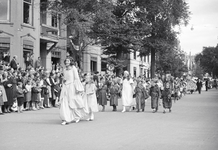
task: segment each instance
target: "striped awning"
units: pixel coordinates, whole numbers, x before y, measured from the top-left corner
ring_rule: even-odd
[[[10,37],[0,37],[0,43],[5,43],[9,44],[10,42]]]

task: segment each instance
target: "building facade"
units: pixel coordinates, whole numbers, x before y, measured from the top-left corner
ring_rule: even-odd
[[[130,53],[129,56],[129,62],[127,66],[128,66],[127,69],[130,73],[132,76],[137,77],[143,75],[147,78],[151,77],[150,76],[150,66],[151,62],[150,62],[151,60],[150,55],[144,56],[139,56],[139,52],[133,51],[135,52]]]
[[[35,66],[35,62],[40,56],[41,60],[41,64],[45,69],[50,70],[52,69],[52,64],[62,64],[63,66],[63,61],[66,57],[66,26],[62,22],[63,16],[56,12],[48,11],[46,6],[44,5],[48,0],[0,0],[0,47],[1,59],[4,59],[7,54],[10,53],[10,60],[15,55],[17,56],[18,62],[22,68],[25,68],[26,66],[25,60],[31,55],[33,56],[34,64]]]
[[[127,70],[132,75],[130,76],[136,77],[143,76],[147,78],[150,78],[150,68],[151,60],[150,55],[144,56],[143,57],[139,56],[139,52],[133,51],[135,52],[131,52],[128,54],[123,54],[121,59],[120,62],[124,66],[122,70],[124,71]],[[102,54],[103,58],[101,58],[101,68],[102,73],[105,73],[108,69],[108,65],[110,68],[110,64],[108,64],[107,60],[107,56],[103,55]],[[119,75],[118,73],[117,75]]]

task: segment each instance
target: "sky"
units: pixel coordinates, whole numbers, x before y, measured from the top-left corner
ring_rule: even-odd
[[[211,46],[214,47],[218,44],[218,0],[186,0],[186,1],[189,5],[189,9],[191,12],[191,18],[188,25],[186,27],[184,26],[181,27],[179,36],[181,48],[183,50],[189,54],[191,52],[192,56],[203,51],[203,47],[207,47]]]

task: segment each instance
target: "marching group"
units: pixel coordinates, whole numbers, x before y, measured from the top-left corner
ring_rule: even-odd
[[[90,120],[94,120],[94,113],[99,111],[98,105],[103,106],[101,111],[105,111],[105,107],[109,101],[112,111],[117,111],[118,102],[120,98],[123,106],[122,112],[136,110],[136,112],[145,111],[146,100],[150,97],[151,99],[151,108],[153,113],[157,112],[160,105],[164,108],[163,113],[166,113],[166,110],[172,111],[172,103],[180,99],[189,91],[195,90],[203,87],[199,80],[197,83],[191,82],[191,80],[187,78],[174,78],[169,75],[158,76],[151,80],[147,79],[142,76],[137,78],[132,78],[128,71],[124,71],[123,76],[117,77],[108,74],[102,75],[95,74],[93,75],[79,73],[77,68],[73,64],[71,59],[67,58],[65,61],[66,69],[53,70],[50,72],[45,71],[39,66],[34,69],[30,67],[25,71],[18,68],[15,68],[13,63],[3,67],[0,76],[0,114],[9,113],[13,111],[20,113],[31,110],[35,111],[41,109],[53,107],[60,107],[60,115],[63,125],[72,122],[78,122],[82,119]]]

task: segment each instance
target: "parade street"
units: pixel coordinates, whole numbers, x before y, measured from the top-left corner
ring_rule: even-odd
[[[150,106],[150,100],[147,101],[145,112],[136,113],[136,111],[121,113],[121,101],[119,104],[119,108],[117,112],[111,112],[112,108],[108,105],[105,112],[95,113],[95,121],[81,121],[78,123],[74,123],[63,126],[59,117],[59,109],[55,108],[45,109],[37,111],[26,111],[21,114],[15,113],[6,114],[0,116],[0,150],[83,150],[138,150],[218,150],[218,118],[218,90],[212,89],[207,92],[203,91],[201,95],[197,93],[187,95],[175,103],[173,102],[172,112],[164,114],[161,105],[157,113],[152,113]]]

